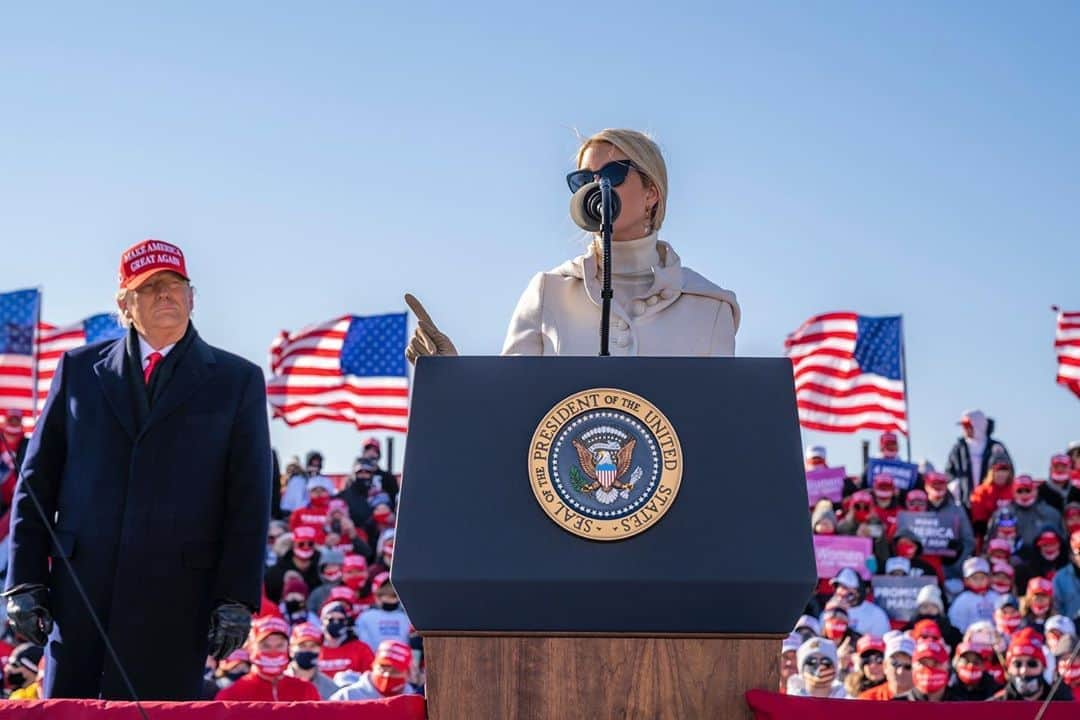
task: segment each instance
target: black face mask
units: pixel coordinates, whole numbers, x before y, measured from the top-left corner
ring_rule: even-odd
[[[395,611],[400,607],[400,602],[381,602],[381,608],[385,611]]]
[[[16,689],[21,689],[27,685],[27,680],[22,673],[12,671],[5,674],[5,679],[9,687]]]
[[[242,670],[238,670],[236,671],[229,672],[224,675],[232,682],[236,682],[243,677],[249,673]]]
[[[348,630],[348,626],[346,622],[342,620],[331,620],[326,623],[325,628],[327,634],[336,640],[339,640],[345,637]]]
[[[293,659],[297,666],[303,670],[310,670],[316,667],[318,657],[319,653],[315,651],[300,651],[294,654]]]
[[[285,603],[286,612],[291,615],[299,613],[305,610],[305,604],[303,601],[291,600]]]

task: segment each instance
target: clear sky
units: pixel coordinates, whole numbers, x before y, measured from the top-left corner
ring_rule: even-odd
[[[404,310],[403,291],[415,292],[464,354],[497,354],[514,304],[532,274],[578,254],[584,242],[568,217],[565,181],[580,133],[621,125],[653,132],[667,156],[671,190],[663,236],[688,265],[737,293],[743,309],[738,355],[779,355],[785,335],[814,313],[835,310],[905,315],[914,455],[943,464],[963,408],[986,409],[1022,468],[1045,476],[1049,455],[1080,436],[1080,401],[1054,384],[1052,303],[1079,309],[1080,128],[1080,6],[1074,3],[740,3],[254,3],[19,3],[6,9],[0,38],[0,290],[42,285],[46,321],[64,323],[111,308],[120,250],[147,236],[182,246],[198,289],[196,323],[205,338],[265,365],[274,334],[340,315]],[[323,423],[290,432],[275,422],[274,441],[284,455],[321,447],[334,471],[348,468],[360,438],[350,428]],[[806,442],[825,441],[835,463],[857,464],[859,436],[808,434]]]

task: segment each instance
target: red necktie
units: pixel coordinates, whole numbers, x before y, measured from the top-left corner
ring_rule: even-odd
[[[163,357],[161,353],[155,351],[149,354],[147,358],[148,363],[144,370],[144,381],[147,385],[154,370]]]

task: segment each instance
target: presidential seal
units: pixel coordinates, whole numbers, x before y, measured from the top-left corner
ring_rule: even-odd
[[[673,427],[660,410],[640,396],[617,388],[586,389],[562,400],[542,419],[532,439],[529,452],[529,477],[535,497],[547,515],[562,528],[581,537],[603,541],[624,539],[644,531],[659,521],[670,508],[680,488],[683,465],[681,445]]]

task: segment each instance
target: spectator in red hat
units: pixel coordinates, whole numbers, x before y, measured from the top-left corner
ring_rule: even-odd
[[[317,688],[308,681],[285,675],[286,668],[289,663],[289,626],[279,618],[260,618],[254,624],[252,630],[253,651],[251,655],[253,670],[249,673],[218,693],[215,700],[228,701],[316,701],[321,699]]]
[[[1070,537],[1072,533],[1080,529],[1080,486],[1075,486],[1073,497],[1078,499],[1071,499],[1065,506],[1063,513],[1063,522],[1065,529],[1065,536]]]
[[[844,684],[850,697],[856,697],[862,693],[885,683],[884,659],[885,643],[881,638],[866,635],[859,639],[856,647],[854,671],[845,678]]]
[[[891,538],[895,532],[896,526],[896,518],[901,508],[898,496],[898,491],[893,478],[889,475],[879,474],[872,479],[871,490],[874,500],[873,511],[881,520],[884,525],[886,538]]]
[[[1026,587],[1029,580],[1034,577],[1043,577],[1051,581],[1056,572],[1069,564],[1069,554],[1063,551],[1063,539],[1054,526],[1046,525],[1040,531],[1032,545],[1021,548],[1020,556],[1023,560],[1016,569],[1016,582],[1019,587]]]
[[[325,531],[331,495],[335,490],[333,483],[329,478],[319,475],[307,479],[308,503],[303,507],[297,509],[292,512],[289,519],[289,529],[295,532],[297,527],[304,526],[313,528],[316,532],[316,544],[324,543]]]
[[[902,629],[908,632],[912,638],[917,639],[926,634],[925,627],[919,623],[933,623],[936,627],[936,637],[942,638],[949,646],[955,646],[962,640],[962,634],[950,622],[945,612],[941,588],[937,585],[924,585],[919,591],[916,597],[916,614]],[[917,632],[916,627],[920,628]]]
[[[380,540],[377,545],[377,558],[370,568],[370,572],[373,577],[385,573],[389,573],[392,562],[395,539],[395,533],[394,529],[390,529]]]
[[[1014,544],[1007,539],[998,537],[989,540],[986,546],[987,559],[991,562],[1001,562],[1013,565],[1013,552]]]
[[[410,692],[407,685],[413,659],[412,649],[408,643],[395,640],[384,640],[379,646],[369,670],[354,683],[338,690],[331,699],[335,701],[348,701],[382,699]]]
[[[374,460],[367,458],[358,458],[354,464],[352,477],[348,482],[346,486],[336,497],[344,501],[348,506],[350,518],[355,527],[359,529],[367,528],[371,522],[372,516],[372,508],[369,501],[372,492],[376,490],[375,479],[378,473],[378,467]]]
[[[923,482],[927,498],[927,510],[936,513],[944,527],[953,527],[957,529],[957,536],[949,548],[955,553],[952,557],[942,557],[940,561],[943,579],[961,579],[963,562],[975,553],[976,547],[974,532],[966,510],[959,505],[948,490],[948,475],[931,470],[923,473]]]
[[[310,589],[322,583],[319,576],[320,551],[316,547],[316,529],[301,524],[292,532],[292,548],[283,555],[277,563],[266,571],[265,586],[267,597],[276,604],[281,602],[285,574],[290,571],[298,572]]]
[[[215,681],[220,690],[228,687],[251,671],[251,659],[249,651],[244,648],[239,648],[218,663],[215,673]]]
[[[1042,635],[1044,631],[1044,623],[1054,614],[1053,603],[1053,586],[1051,581],[1041,577],[1033,577],[1027,583],[1025,596],[1021,599],[1021,614],[1023,618],[1021,627],[1030,628]]]
[[[1011,502],[1013,495],[1013,466],[1007,455],[1002,453],[991,455],[985,477],[970,493],[970,509],[973,531],[977,537],[985,534],[991,517],[1000,507]]]
[[[346,555],[343,567],[343,585],[354,590],[356,594],[356,602],[364,608],[372,606],[375,602],[372,593],[372,582],[375,575],[371,573],[366,560],[363,555]]]
[[[911,530],[901,530],[895,534],[892,541],[893,555],[909,560],[911,568],[908,574],[915,577],[926,576],[936,578],[939,583],[943,580],[938,567],[927,561],[926,557],[922,554],[923,548],[921,541]]]
[[[1045,701],[1048,697],[1056,701],[1073,699],[1072,691],[1064,683],[1051,695],[1051,688],[1044,674],[1046,667],[1046,659],[1040,635],[1032,631],[1022,630],[1014,636],[1008,648],[1005,665],[1006,675],[1005,687],[992,697],[996,700],[1008,700]]]
[[[913,658],[912,689],[905,693],[897,696],[895,700],[902,701],[935,702],[958,699],[953,696],[953,690],[949,686],[949,654],[944,644],[938,639],[925,639],[917,641]]]
[[[928,497],[925,491],[917,488],[913,488],[907,492],[904,498],[904,509],[908,511],[917,512],[924,512],[928,510]]]
[[[828,468],[827,459],[827,449],[823,446],[817,445],[807,447],[804,454],[804,469],[809,472],[810,471]]]
[[[293,627],[290,638],[290,649],[291,661],[285,672],[287,676],[293,677],[313,683],[323,700],[327,700],[339,688],[333,681],[319,670],[318,663],[323,635],[319,627],[309,622]]]
[[[973,494],[976,486],[987,473],[987,469],[992,465],[994,456],[1001,456],[1008,462],[1009,456],[1004,445],[992,437],[994,422],[980,410],[964,411],[959,421],[963,433],[950,452],[945,471],[951,477],[950,488],[955,498],[960,505],[974,508]]]
[[[363,672],[372,662],[373,652],[366,644],[357,639],[353,631],[350,615],[352,609],[345,602],[331,601],[323,608],[321,614],[323,640],[318,664],[320,671],[332,678],[338,673],[345,671]]]
[[[993,650],[988,646],[962,642],[956,649],[953,661],[954,677],[951,686],[951,700],[968,701],[986,701],[1003,687],[985,670]]]
[[[1046,502],[1038,498],[1038,492],[1030,475],[1018,475],[1013,482],[1013,502],[1012,509],[1017,518],[1017,531],[1022,543],[1026,545],[1033,545],[1043,528],[1047,526],[1054,528],[1063,526],[1061,514]]]
[[[358,530],[350,517],[348,505],[342,498],[336,497],[331,500],[328,507],[327,522],[325,528],[326,538],[325,543],[327,548],[333,548],[344,554],[360,554],[366,556],[371,555],[371,548],[368,542],[369,532],[365,529]]]
[[[858,490],[843,500],[843,519],[835,525],[835,515],[832,515],[832,507],[828,500],[821,500],[815,509],[814,516],[819,522],[831,516],[834,522],[836,534],[870,538],[872,542],[874,556],[880,568],[888,557],[888,542],[885,524],[876,513],[873,494],[868,490]],[[815,528],[819,525],[815,521]]]
[[[299,574],[291,570],[286,575],[283,585],[282,598],[279,609],[283,617],[291,628],[304,623],[318,623],[318,617],[307,610],[308,587]]]
[[[890,700],[909,691],[912,687],[912,659],[915,649],[915,642],[909,637],[902,634],[894,634],[885,641],[884,668],[886,681],[884,685],[878,685],[862,693],[858,699],[883,701]]]
[[[1071,480],[1071,461],[1067,454],[1056,454],[1051,459],[1047,481],[1039,486],[1038,491],[1039,497],[1058,511],[1062,512],[1072,490]]]
[[[999,634],[1008,642],[1011,638],[1021,627],[1023,619],[1020,609],[1020,600],[1012,595],[1005,595],[996,598],[994,614],[994,625]]]
[[[3,412],[4,420],[0,430],[0,479],[4,479],[3,493],[0,498],[5,506],[10,506],[14,493],[14,486],[30,440],[26,435],[24,427],[24,415],[21,409],[10,408]],[[5,480],[5,471],[7,476]]]
[[[1054,596],[1056,600],[1060,614],[1075,619],[1080,613],[1080,527],[1071,533],[1069,540],[1070,563],[1055,574],[1052,582]]]
[[[362,612],[356,622],[356,633],[360,640],[368,645],[372,650],[376,649],[383,640],[398,640],[407,644],[411,625],[405,612],[402,608],[396,591],[391,583],[387,572],[375,577],[372,584],[375,606]]]

